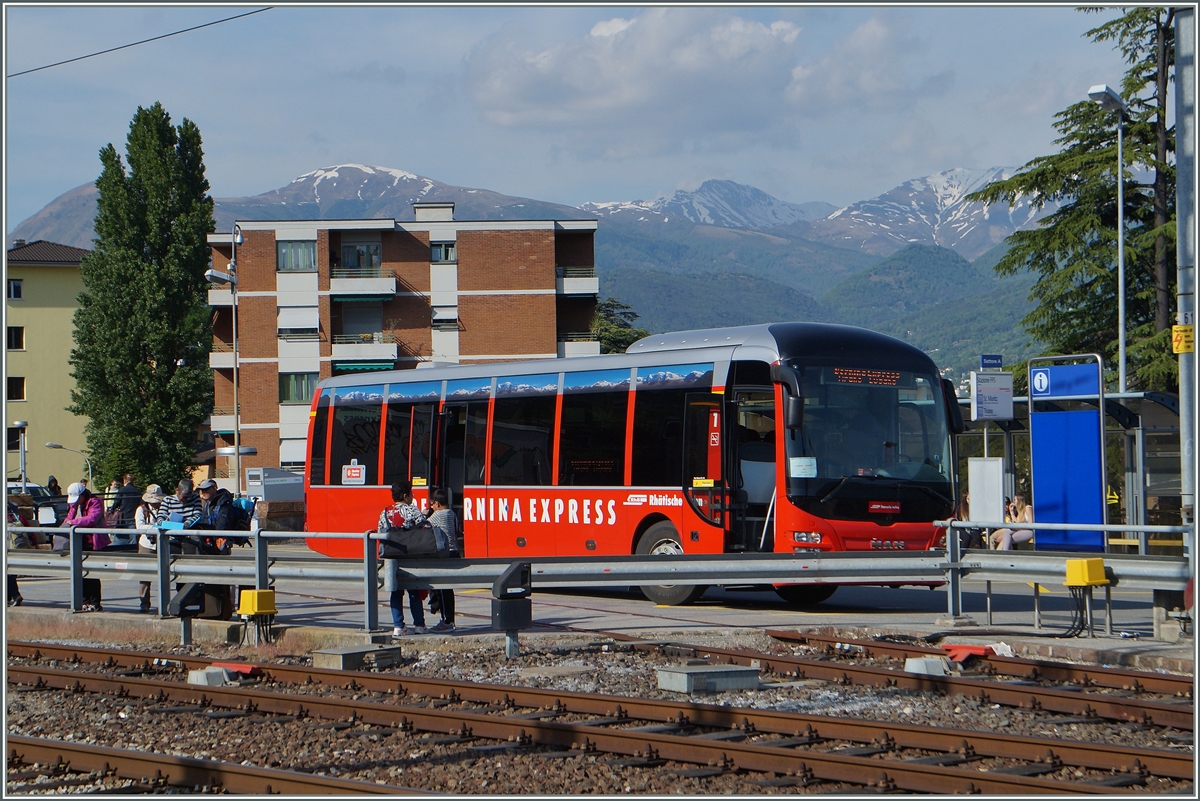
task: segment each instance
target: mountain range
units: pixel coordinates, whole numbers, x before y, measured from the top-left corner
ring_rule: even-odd
[[[229,230],[235,220],[391,218],[411,222],[413,201],[454,201],[456,220],[597,219],[596,257],[602,295],[619,297],[641,315],[637,324],[653,332],[788,319],[822,320],[858,324],[905,338],[931,352],[940,366],[968,370],[979,352],[1000,352],[1015,360],[1034,347],[1020,335],[1019,319],[1030,309],[1028,277],[997,279],[989,268],[973,268],[970,260],[989,261],[1009,233],[1032,224],[1055,208],[1036,210],[1021,200],[1011,206],[970,203],[964,196],[990,182],[1013,174],[1012,168],[956,169],[912,179],[878,196],[839,208],[825,202],[790,203],[756,188],[726,180],[708,180],[695,189],[652,200],[586,202],[577,207],[448,184],[398,169],[345,163],[305,173],[279,188],[255,196],[215,199],[216,230]],[[12,230],[7,239],[44,240],[90,248],[97,193],[93,183],[66,192]]]

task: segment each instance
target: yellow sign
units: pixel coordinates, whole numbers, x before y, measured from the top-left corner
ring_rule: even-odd
[[[714,480],[712,479],[694,477],[692,484],[694,488],[714,488]]]
[[[1172,350],[1174,354],[1190,353],[1194,353],[1194,325],[1172,325]]]

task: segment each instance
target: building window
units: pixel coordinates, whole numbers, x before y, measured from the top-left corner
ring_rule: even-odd
[[[12,300],[19,300],[23,299],[22,283],[22,279],[7,279],[7,299]]]
[[[6,399],[9,401],[22,401],[26,400],[26,385],[24,377],[13,377],[11,376],[7,378],[7,386]]]
[[[381,268],[381,245],[377,243],[356,243],[342,245],[342,269],[345,273],[373,276],[377,276]]]
[[[303,474],[305,471],[306,463],[301,461],[302,462],[280,462],[280,469],[287,470],[296,473]]]
[[[315,241],[277,241],[277,271],[300,272],[311,272],[316,270],[315,257]]]
[[[19,451],[20,445],[20,433],[21,429],[14,427],[7,427],[7,451],[12,452]]]
[[[8,350],[25,350],[24,326],[7,326],[7,337],[6,346]]]
[[[316,385],[319,379],[319,373],[280,373],[279,378],[279,399],[281,403],[309,404],[312,400]]]
[[[456,244],[452,242],[447,243],[433,243],[431,246],[431,262],[436,263],[456,262]]]

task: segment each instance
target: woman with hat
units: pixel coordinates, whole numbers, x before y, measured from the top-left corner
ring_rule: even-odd
[[[135,528],[139,530],[153,530],[157,528],[155,520],[165,496],[159,484],[150,484],[141,497],[141,503],[136,510],[134,518]],[[150,600],[151,592],[151,581],[141,581],[139,593],[141,613],[149,613],[151,606]],[[156,553],[157,537],[152,537],[142,532],[138,540],[138,553]]]

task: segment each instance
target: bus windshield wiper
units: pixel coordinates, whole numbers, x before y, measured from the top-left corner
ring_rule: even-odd
[[[873,482],[881,479],[890,480],[897,480],[886,477],[872,474],[870,475],[852,475],[844,476],[830,491],[820,498],[818,502],[823,504],[839,493],[844,486],[853,479],[868,479]]]

